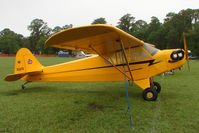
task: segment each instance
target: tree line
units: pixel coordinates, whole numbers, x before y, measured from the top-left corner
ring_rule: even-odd
[[[192,55],[196,55],[199,56],[199,9],[185,9],[187,10],[182,10],[178,13],[171,12],[167,14],[162,24],[157,17],[153,16],[152,15],[151,20],[148,24],[145,20],[137,20],[130,14],[126,14],[120,18],[116,26],[126,32],[148,43],[155,44],[157,48],[161,49],[178,48],[183,48],[183,42],[182,33],[185,32],[187,38],[188,48],[192,51]],[[40,54],[55,54],[61,49],[55,48],[45,48],[44,45],[45,42],[49,37],[58,32],[73,27],[72,23],[67,25],[61,26],[57,26],[53,28],[48,27],[47,23],[40,19],[34,19],[26,28],[31,32],[29,37],[25,37],[20,34],[18,34],[11,30],[7,28],[3,29],[0,33],[0,52],[7,54],[15,54],[21,47],[25,47],[30,49],[33,53]],[[108,24],[105,18],[101,17],[94,20],[91,24]]]

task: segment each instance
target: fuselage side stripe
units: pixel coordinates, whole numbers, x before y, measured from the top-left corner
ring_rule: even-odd
[[[114,66],[104,66],[100,67],[89,68],[81,69],[74,70],[64,71],[51,73],[47,73],[44,75],[53,74],[60,73],[69,72],[82,71],[87,70],[98,69],[109,68]],[[141,64],[150,63],[151,64],[154,60],[147,60],[147,61],[133,62],[128,64],[131,65]],[[142,69],[143,68],[138,68],[140,69],[133,69],[130,71],[134,71]],[[119,65],[114,65],[117,66],[121,66],[124,64],[117,64]]]

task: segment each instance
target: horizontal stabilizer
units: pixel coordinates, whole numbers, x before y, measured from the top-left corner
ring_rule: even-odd
[[[4,80],[9,81],[14,81],[18,80],[22,78],[26,75],[28,75],[37,74],[42,72],[42,70],[40,71],[36,71],[28,72],[17,74],[10,74],[6,76]]]

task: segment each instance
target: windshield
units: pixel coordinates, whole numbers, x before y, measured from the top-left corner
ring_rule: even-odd
[[[156,48],[149,44],[143,44],[143,48],[150,54],[153,56],[154,55],[160,50]]]

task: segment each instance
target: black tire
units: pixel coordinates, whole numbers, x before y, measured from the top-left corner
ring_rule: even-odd
[[[25,87],[25,86],[23,85],[21,86],[24,91]]]
[[[157,99],[158,95],[158,94],[156,90],[151,88],[148,88],[143,91],[143,96],[144,100],[149,101],[155,101]]]
[[[161,87],[159,83],[157,82],[153,82],[153,89],[155,89],[157,93],[160,93],[161,89]]]

